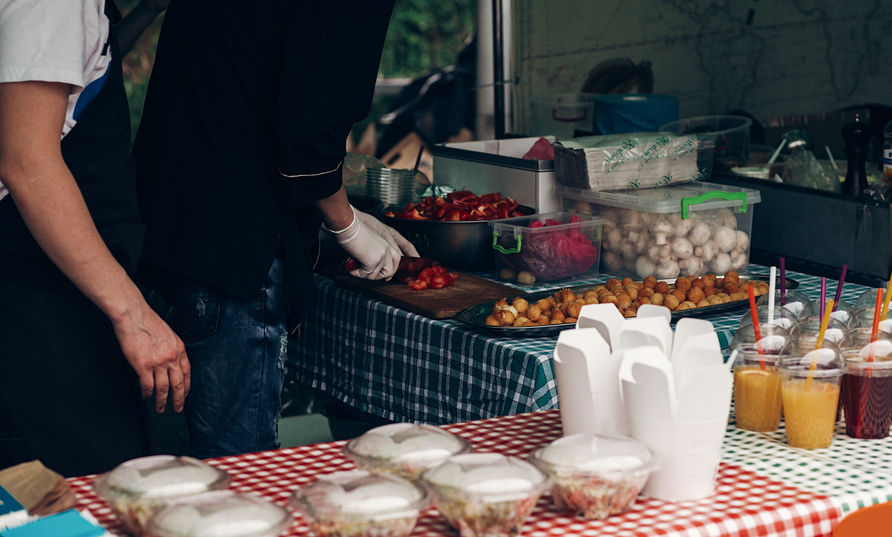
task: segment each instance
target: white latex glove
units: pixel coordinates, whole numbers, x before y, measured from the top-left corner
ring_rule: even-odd
[[[357,277],[374,280],[389,279],[394,275],[398,267],[402,255],[408,255],[417,256],[417,252],[411,244],[397,232],[379,221],[370,215],[357,210],[351,206],[354,216],[353,222],[345,229],[338,231],[331,230],[323,226],[336,240],[341,247],[346,251],[360,264],[360,268],[354,270],[349,273]]]

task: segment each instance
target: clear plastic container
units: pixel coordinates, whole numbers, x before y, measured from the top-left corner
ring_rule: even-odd
[[[684,275],[700,275],[712,272],[721,277],[729,270],[743,271],[748,264],[754,204],[761,202],[760,191],[699,181],[656,188],[606,192],[559,187],[563,211],[604,217],[601,271],[644,278],[653,275],[660,279],[669,279]]]
[[[112,509],[127,531],[134,535],[139,535],[145,530],[147,522],[158,511],[172,501],[205,492],[224,489],[229,486],[231,479],[228,473],[197,459],[189,457],[177,457],[169,455],[158,455],[129,460],[119,465],[107,473],[100,475],[93,483],[93,488],[98,495],[108,502]]]
[[[304,516],[316,537],[405,537],[411,533],[421,511],[428,507],[428,495],[423,489],[403,479],[391,475],[375,474],[365,471],[331,473],[308,485],[298,488],[292,495],[289,501],[290,506]]]
[[[471,451],[471,446],[465,439],[434,426],[403,423],[395,423],[374,428],[348,442],[343,449],[344,454],[354,462],[359,468],[378,473],[389,473],[413,481],[425,470],[438,465],[454,455]]]
[[[420,481],[430,493],[434,505],[452,526],[459,530],[461,537],[514,537],[520,534],[522,525],[533,510],[540,496],[550,486],[550,480],[546,474],[528,462],[512,457],[491,453],[471,453],[454,456],[437,467],[423,472]]]
[[[289,527],[293,520],[290,511],[284,507],[256,496],[241,494],[227,490],[203,493],[177,501],[162,509],[148,521],[148,534],[154,537],[274,537]]]
[[[713,115],[680,119],[663,125],[659,128],[659,132],[669,132],[675,134],[697,134],[714,143],[714,165],[718,168],[728,169],[746,165],[749,159],[749,139],[752,120],[743,116]]]
[[[641,443],[630,438],[613,437],[585,434],[577,434],[561,438],[532,452],[528,460],[549,475],[553,483],[551,494],[557,508],[571,511],[588,519],[600,520],[614,514],[622,513],[631,507],[655,467],[652,453]]]
[[[783,305],[779,289],[775,291],[775,305],[780,306],[784,308],[800,319],[809,317],[819,313],[819,304],[809,298],[806,294],[801,291],[793,289],[786,289],[784,296]],[[769,294],[762,295],[757,301],[757,306],[767,305],[769,301]]]
[[[599,273],[602,219],[563,212],[512,218],[491,223],[493,234],[493,244],[497,278],[531,286],[538,281],[595,278]]]

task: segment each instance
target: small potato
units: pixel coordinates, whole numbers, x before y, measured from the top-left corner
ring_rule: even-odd
[[[654,288],[655,291],[660,293],[665,294],[669,292],[670,288],[667,282],[659,281]]]
[[[678,289],[673,289],[669,294],[676,297],[679,301],[679,303],[684,301],[685,299],[686,301],[686,294],[685,292]]]
[[[646,277],[643,282],[643,285],[648,288],[653,289],[657,284],[657,280],[655,276],[651,275]]]
[[[538,322],[542,315],[541,310],[538,305],[533,305],[529,307],[526,313],[528,318],[534,322]]]
[[[505,267],[501,269],[499,273],[500,279],[505,280],[514,281],[516,277],[516,273],[513,269]]]
[[[716,274],[710,273],[701,277],[705,287],[707,288],[715,286],[716,280]]]
[[[661,293],[654,293],[650,298],[651,303],[655,305],[664,305],[664,297],[665,295]]]
[[[500,326],[500,322],[499,321],[495,316],[496,315],[488,315],[485,320],[485,324],[488,326]]]
[[[687,293],[687,300],[688,300],[696,304],[705,298],[705,294],[702,288],[695,287],[691,287]]]
[[[667,307],[670,311],[674,311],[677,308],[681,301],[675,296],[671,294],[667,294],[664,298],[663,305]]]
[[[648,298],[646,297],[651,297],[654,293],[654,288],[645,287],[641,289],[640,289],[638,293],[639,298],[643,297]]]
[[[520,271],[517,275],[517,282],[523,285],[530,285],[534,284],[536,280],[536,276],[532,272],[526,271]]]
[[[689,278],[685,277],[680,277],[676,279],[675,288],[684,292],[687,292],[691,287],[691,282]]]
[[[702,307],[710,306],[710,303],[704,298],[695,305],[699,308]]]
[[[516,297],[512,302],[512,306],[516,309],[518,313],[525,313],[529,308],[529,304],[527,300],[520,297]]]

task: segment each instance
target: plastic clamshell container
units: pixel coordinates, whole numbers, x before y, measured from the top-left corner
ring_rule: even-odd
[[[565,211],[604,217],[601,265],[601,271],[618,275],[644,278],[653,275],[660,279],[669,279],[684,275],[697,275],[713,272],[722,277],[730,269],[740,271],[748,264],[754,206],[762,200],[758,190],[699,181],[659,188],[609,192],[560,187],[559,191]]]
[[[495,256],[496,278],[530,286],[538,281],[557,281],[569,279],[583,279],[596,277],[599,273],[599,264],[603,219],[585,215],[574,214],[567,212],[555,212],[514,218],[491,222],[493,237],[492,244]]]
[[[256,496],[236,493],[228,490],[203,493],[179,500],[163,508],[148,521],[148,534],[154,537],[274,537],[289,527],[293,520],[290,511],[286,508]]]
[[[357,471],[339,472],[325,476],[310,484],[299,488],[293,493],[289,501],[290,506],[304,516],[316,537],[405,537],[411,533],[421,512],[429,505],[427,491],[405,480],[391,475]]]
[[[441,428],[423,424],[395,423],[373,428],[362,435],[349,441],[343,449],[343,453],[361,469],[379,473],[388,473],[413,481],[425,470],[436,466],[455,455],[471,451],[471,446],[466,440]]]
[[[622,513],[631,507],[655,467],[652,454],[642,443],[630,438],[614,437],[586,434],[577,434],[561,438],[532,452],[528,459],[551,477],[553,484],[551,491],[553,499],[558,509],[571,511],[587,519],[603,519],[611,515]]]
[[[454,456],[437,467],[423,472],[420,481],[430,493],[434,505],[453,527],[458,529],[462,537],[480,537],[515,536],[521,533],[521,527],[534,508],[540,496],[551,483],[546,474],[525,460],[493,453],[471,453]]]
[[[714,143],[714,163],[717,168],[730,169],[736,167],[745,166],[749,159],[749,142],[752,120],[746,117],[729,115],[715,115],[685,118],[659,126],[659,132],[667,132],[680,135],[689,134],[698,134],[707,140]]]
[[[100,476],[93,482],[93,490],[107,502],[127,530],[134,535],[140,535],[145,529],[150,518],[170,502],[201,493],[227,488],[232,480],[228,473],[197,459],[183,456],[158,455],[129,460]]]

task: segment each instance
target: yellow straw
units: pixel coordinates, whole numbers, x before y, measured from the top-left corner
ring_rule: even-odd
[[[885,294],[885,297],[880,319],[885,319],[889,309],[890,305],[890,298],[892,298],[892,281],[892,273],[890,273],[890,277]]]
[[[823,316],[815,348],[815,351],[821,349],[829,322],[830,317],[829,313]],[[812,371],[816,370],[818,355],[816,351],[808,369]],[[834,301],[832,298],[827,300],[827,304],[824,312],[832,312]],[[806,379],[806,390],[810,389],[813,376],[810,372]]]

